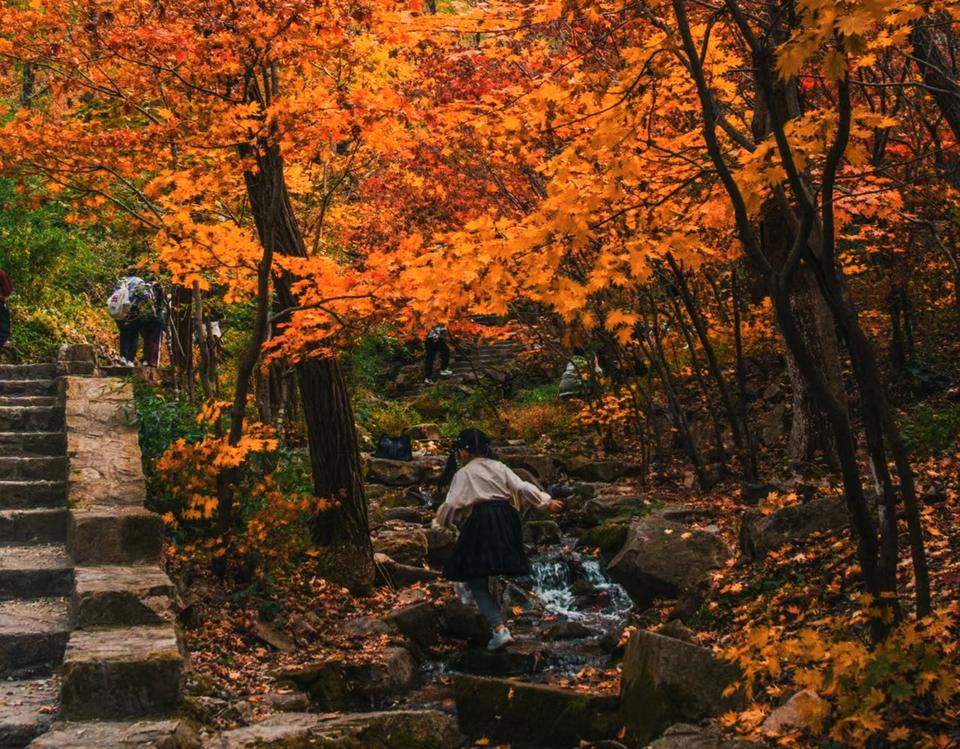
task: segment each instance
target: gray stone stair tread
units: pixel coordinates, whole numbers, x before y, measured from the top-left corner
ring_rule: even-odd
[[[64,508],[41,508],[39,509],[22,509],[0,510],[0,537],[7,543],[28,543],[65,541],[67,533],[67,517],[68,511]]]
[[[91,593],[124,590],[142,590],[152,588],[170,588],[172,584],[168,576],[160,566],[155,564],[137,564],[129,565],[80,566],[76,568],[76,584],[78,593]]]
[[[42,598],[30,600],[18,600],[0,601],[0,636],[24,634],[69,632],[70,628],[70,607],[68,598]]]
[[[140,626],[88,631],[76,630],[71,634],[64,660],[65,664],[89,662],[118,661],[143,661],[180,660],[181,656],[178,646],[176,631],[174,625],[161,625],[159,626]]]
[[[0,406],[15,406],[22,407],[26,406],[37,407],[53,407],[58,405],[58,399],[54,396],[18,395],[8,395],[4,396],[0,396]]]
[[[73,565],[64,545],[20,545],[0,546],[0,571],[19,571],[37,569],[69,569]]]
[[[46,508],[66,506],[67,481],[33,480],[0,480],[0,507]]]
[[[50,730],[29,744],[30,749],[157,749],[161,748],[168,749],[195,744],[180,740],[180,735],[187,731],[182,722],[175,719],[168,720],[147,720],[132,722],[62,722],[54,723]]]
[[[46,730],[54,720],[58,697],[58,683],[54,677],[29,680],[0,682],[0,747],[23,747]]]

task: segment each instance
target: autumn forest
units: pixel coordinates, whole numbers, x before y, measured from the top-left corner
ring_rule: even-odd
[[[2,747],[328,747],[340,749],[882,747],[960,747],[960,47],[960,5],[944,0],[486,0],[0,0],[0,313],[0,450],[0,630]],[[83,524],[91,509],[156,524],[154,552],[105,552],[134,532]],[[65,615],[39,657],[35,611],[57,600]],[[172,666],[157,671],[161,627]],[[127,669],[116,688],[104,651]]]

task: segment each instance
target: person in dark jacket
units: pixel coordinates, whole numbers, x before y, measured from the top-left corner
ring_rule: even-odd
[[[453,372],[449,369],[450,359],[450,350],[448,340],[448,332],[446,326],[440,325],[431,329],[425,339],[425,361],[424,382],[431,385],[434,381],[433,372],[436,358],[439,353],[441,369],[440,373],[441,377],[449,377]]]
[[[8,275],[0,268],[0,348],[4,347],[9,339],[11,331],[11,319],[7,305],[7,301],[13,290],[13,285]]]
[[[144,294],[137,311],[139,320],[140,333],[143,339],[143,363],[150,367],[158,367],[160,363],[162,337],[165,328],[164,319],[164,298],[162,288],[158,282],[146,282],[148,294]]]
[[[441,527],[451,527],[460,519],[468,515],[451,556],[444,567],[444,576],[452,581],[466,583],[480,611],[491,627],[492,636],[487,649],[498,650],[514,640],[501,617],[500,607],[490,592],[490,578],[497,576],[517,577],[529,575],[531,571],[523,544],[521,520],[517,507],[523,504],[546,508],[555,513],[564,506],[533,484],[523,480],[495,457],[489,437],[478,429],[466,429],[457,437],[441,485],[453,473],[445,502],[439,507],[434,523]],[[456,471],[458,458],[463,467]]]

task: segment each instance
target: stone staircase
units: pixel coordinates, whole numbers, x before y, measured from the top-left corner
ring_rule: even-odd
[[[451,376],[440,378],[439,373],[439,356],[436,361],[435,374],[435,381],[453,385],[462,384],[475,384],[485,377],[501,380],[507,373],[523,348],[521,344],[512,340],[503,340],[472,345],[462,345],[452,348],[450,366],[452,372]],[[398,391],[405,395],[417,395],[432,387],[423,381],[423,363],[422,359],[416,363],[403,367],[395,381]]]
[[[91,367],[59,364],[0,366],[0,678],[0,747],[85,747],[83,736],[98,737],[90,746],[180,746],[181,725],[173,717],[178,709],[184,660],[179,647],[172,606],[173,587],[160,565],[163,529],[160,519],[143,507],[142,475],[123,486],[109,486],[116,463],[133,460],[112,449],[119,442],[136,445],[136,434],[129,415],[129,387],[113,379],[60,376],[66,371],[90,371]]]

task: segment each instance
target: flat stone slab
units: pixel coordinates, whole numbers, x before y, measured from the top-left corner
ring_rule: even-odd
[[[68,529],[68,548],[78,566],[108,564],[121,565],[152,562],[159,562],[163,541],[163,524],[160,517],[140,506],[113,506],[87,507],[71,511]]]
[[[62,456],[9,456],[3,455],[0,459],[0,479],[17,481],[32,480],[66,481],[67,473],[67,459]]]
[[[85,720],[166,715],[175,711],[179,703],[183,661],[178,645],[176,629],[173,625],[130,627],[91,631],[75,630],[70,637],[62,669],[61,712],[69,720]]]
[[[68,598],[42,598],[31,600],[12,600],[0,602],[0,676],[21,675],[30,675],[48,672],[59,663],[63,656],[70,630],[70,615]]]
[[[60,456],[66,451],[66,434],[62,431],[36,431],[32,432],[14,431],[0,431],[0,449],[6,456],[27,456],[31,455],[42,456]]]
[[[67,499],[67,485],[65,481],[30,480],[22,481],[0,480],[0,507],[7,509],[22,508],[65,507]]]
[[[53,677],[33,680],[0,682],[0,747],[24,747],[33,739],[48,729],[55,717],[58,694],[58,683]]]
[[[331,719],[312,713],[288,713],[274,716],[254,725],[225,732],[208,740],[203,745],[205,749],[289,749],[293,747],[314,747],[318,749],[358,749],[362,747],[381,749],[455,749],[461,745],[462,739],[453,716],[434,710],[400,710],[379,712],[350,714]]]
[[[22,545],[0,546],[0,599],[48,597],[52,596],[59,597],[70,595],[73,588],[73,564],[67,553],[64,545]]]
[[[159,720],[154,721],[120,722],[59,722],[54,724],[50,730],[29,744],[29,749],[196,749],[200,742],[182,720]]]
[[[0,543],[63,543],[67,538],[68,512],[64,507],[55,509],[7,510],[0,511]]]
[[[80,567],[76,569],[76,584],[74,592],[74,604],[75,626],[82,628],[99,626],[108,627],[143,625],[156,625],[174,621],[175,615],[172,605],[174,587],[166,573],[157,565],[144,565]]]

